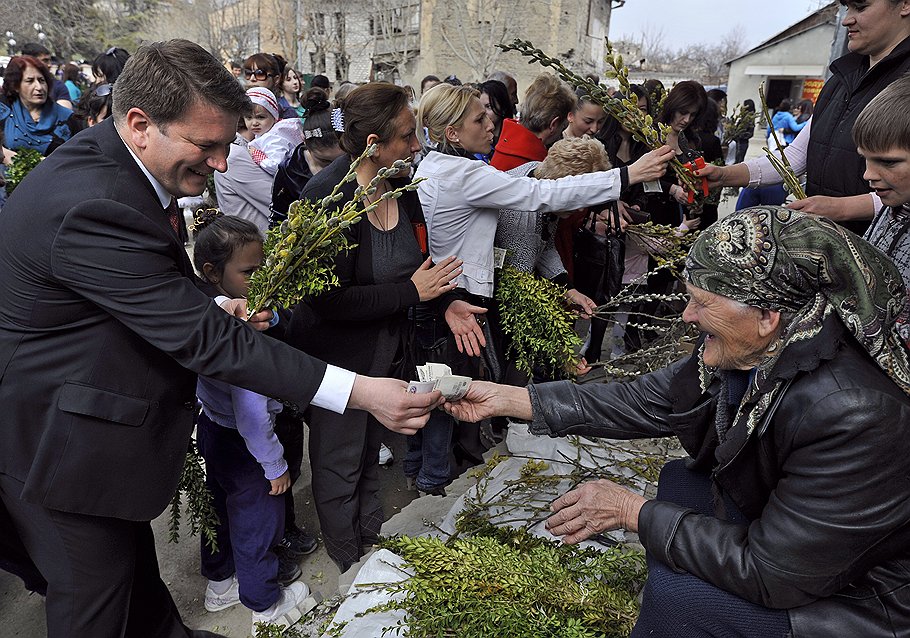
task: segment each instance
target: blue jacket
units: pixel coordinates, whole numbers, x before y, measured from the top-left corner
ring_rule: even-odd
[[[782,141],[789,145],[795,138],[797,134],[806,124],[806,122],[798,123],[793,115],[787,111],[777,111],[772,118],[772,124],[773,128],[778,130],[783,129],[784,133]]]

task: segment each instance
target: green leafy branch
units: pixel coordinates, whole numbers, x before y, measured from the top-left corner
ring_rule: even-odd
[[[502,320],[501,327],[510,340],[507,353],[512,356],[518,369],[531,376],[536,365],[558,374],[563,373],[573,374],[580,360],[579,351],[583,342],[574,329],[576,315],[565,305],[565,288],[548,280],[506,265],[502,270],[495,290],[495,294]]]
[[[385,587],[393,594],[403,594],[402,598],[375,607],[369,612],[401,609],[408,613],[399,626],[388,629],[413,637],[457,636],[461,638],[485,638],[496,635],[523,638],[550,636],[565,638],[591,638],[628,636],[637,618],[639,609],[637,597],[647,575],[643,553],[631,549],[609,548],[604,551],[567,545],[537,537],[522,529],[502,528],[488,524],[469,537],[449,542],[433,537],[393,537],[380,544],[404,558],[404,569],[412,575],[404,581]]]
[[[26,148],[17,151],[6,171],[6,178],[5,188],[7,194],[11,194],[28,173],[44,159],[40,152],[34,149]]]
[[[380,169],[377,175],[365,186],[358,186],[352,199],[339,206],[344,185],[355,180],[357,167],[375,152],[376,146],[371,144],[351,165],[347,173],[328,196],[315,202],[303,200],[291,204],[287,219],[269,231],[264,244],[265,259],[263,265],[251,277],[247,304],[250,316],[261,310],[275,305],[292,306],[307,296],[318,294],[339,284],[334,269],[334,260],[339,253],[353,247],[344,231],[386,200],[400,198],[404,192],[415,190],[420,180],[416,180],[402,187],[384,193],[373,201],[368,199],[376,193],[383,181],[409,169],[410,161],[398,160],[390,167]]]
[[[611,96],[606,88],[576,73],[565,66],[559,59],[548,56],[542,50],[535,48],[530,41],[516,39],[510,44],[501,44],[495,45],[504,51],[517,51],[520,55],[530,58],[529,63],[537,62],[543,66],[553,69],[558,76],[575,87],[583,88],[593,101],[602,106],[604,110],[618,120],[632,134],[633,138],[654,151],[664,145],[671,129],[666,125],[655,121],[651,115],[643,112],[638,108],[637,97],[631,91],[631,86],[628,79],[628,69],[624,64],[622,56],[614,51],[610,42],[606,41],[607,53],[605,60],[611,70],[606,73],[607,77],[614,78],[620,83],[619,98]],[[673,157],[669,165],[684,186],[690,190],[699,193],[701,188],[694,175],[677,159]]]
[[[405,611],[402,622],[384,629],[382,635],[405,635],[413,637],[482,638],[490,636],[599,638],[628,635],[638,615],[638,595],[647,573],[641,552],[609,540],[605,549],[566,545],[531,534],[529,528],[550,514],[548,506],[569,480],[572,488],[584,481],[606,477],[638,491],[653,490],[661,467],[670,455],[674,440],[654,440],[647,451],[637,453],[627,443],[570,436],[571,451],[551,460],[495,455],[472,474],[478,483],[464,495],[464,508],[457,517],[454,534],[434,538],[397,536],[381,540],[380,545],[404,558],[403,582],[364,584],[351,596],[379,592],[391,595],[393,599],[358,613],[357,617],[391,611]],[[284,630],[271,625],[258,627],[257,638],[300,638],[311,633],[299,623]],[[497,489],[492,488],[494,469],[514,459],[522,463],[516,477]],[[333,621],[320,630],[331,636],[344,636],[349,623]],[[566,469],[558,474],[555,463]]]
[[[179,541],[182,512],[182,493],[186,494],[191,536],[195,536],[201,532],[207,543],[213,552],[218,552],[216,533],[216,527],[219,523],[219,518],[213,506],[213,498],[205,483],[204,461],[194,440],[190,440],[185,462],[177,488],[169,506],[170,516],[168,533],[170,542],[175,543]]]

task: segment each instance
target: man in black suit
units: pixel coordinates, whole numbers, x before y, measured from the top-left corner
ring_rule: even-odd
[[[0,546],[5,564],[33,584],[46,585],[48,632],[50,637],[189,636],[159,573],[149,521],[162,512],[174,492],[192,429],[197,373],[303,406],[311,403],[334,410],[365,409],[393,430],[411,434],[421,427],[440,395],[407,395],[404,382],[360,376],[325,364],[256,331],[269,323],[269,311],[246,323],[230,316],[196,287],[192,268],[174,228],[175,197],[201,194],[212,171],[223,171],[239,115],[249,107],[248,99],[231,74],[198,45],[178,40],[145,46],[130,60],[113,89],[113,118],[80,134],[41,163],[18,187],[0,216],[0,376]],[[240,315],[246,308],[236,300],[227,300],[225,308]]]

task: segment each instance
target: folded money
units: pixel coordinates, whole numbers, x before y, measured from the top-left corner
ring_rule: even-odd
[[[469,376],[453,375],[451,369],[448,365],[428,362],[427,364],[417,367],[418,381],[410,381],[407,391],[413,393],[427,393],[438,389],[446,399],[452,401],[460,399],[465,395],[472,380]]]

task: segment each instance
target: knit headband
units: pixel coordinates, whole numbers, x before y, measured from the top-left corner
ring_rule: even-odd
[[[253,103],[262,107],[276,120],[280,120],[280,110],[276,99],[274,95],[270,90],[263,87],[254,87],[247,90],[246,94]]]

